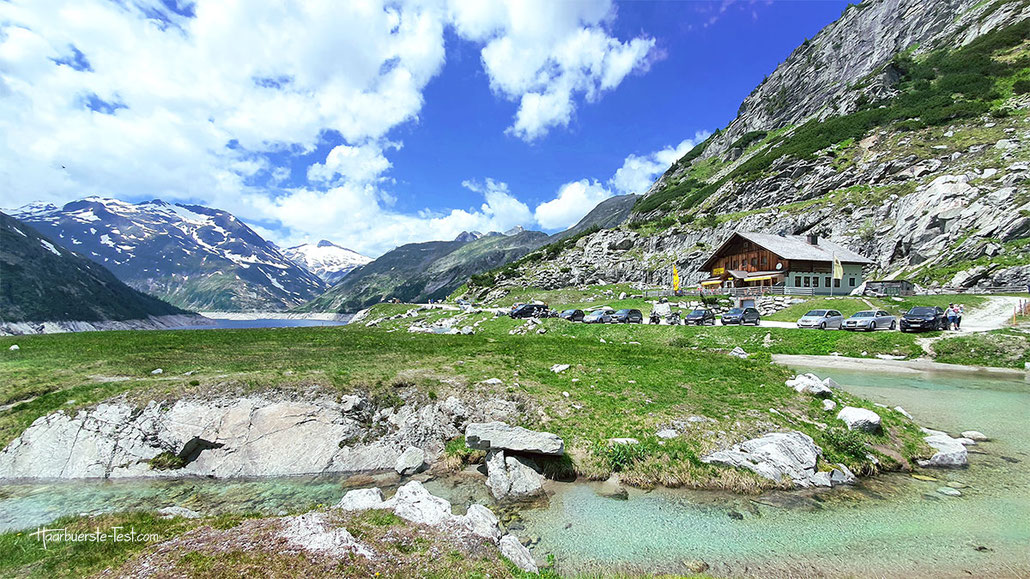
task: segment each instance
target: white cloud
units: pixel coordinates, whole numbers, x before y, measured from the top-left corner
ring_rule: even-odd
[[[534,211],[534,216],[537,222],[546,230],[563,230],[575,224],[600,202],[612,196],[613,193],[597,181],[591,182],[585,178],[562,186],[553,200],[539,204]]]
[[[516,225],[557,227],[578,210],[588,211],[607,189],[595,182],[560,187],[554,199],[532,210],[501,183],[490,180],[474,185],[484,198],[478,207],[407,214],[392,209],[395,200],[384,186],[391,168],[389,131],[404,123],[417,121],[425,87],[445,65],[444,32],[451,25],[459,37],[482,44],[482,64],[494,93],[519,104],[509,132],[530,141],[570,122],[582,102],[595,102],[635,71],[646,70],[655,42],[652,38],[616,39],[608,31],[616,13],[610,2],[523,0],[484,2],[478,0],[369,2],[250,0],[195,2],[192,17],[175,14],[159,0],[112,2],[108,0],[14,0],[0,4],[0,206],[16,206],[36,199],[61,202],[91,194],[131,199],[159,197],[201,203],[235,212],[281,242],[327,237],[375,255],[404,242],[451,238],[464,230],[504,230]],[[337,146],[305,167],[292,164],[298,156],[322,149],[328,142]],[[306,176],[307,186],[291,185],[291,176]]]
[[[275,200],[259,200],[258,210],[266,214],[274,214],[280,223],[290,231],[283,243],[289,245],[317,239],[326,238],[368,255],[377,256],[397,246],[415,241],[450,240],[463,231],[504,231],[518,225],[531,225],[533,217],[527,205],[519,201],[509,192],[507,184],[487,179],[484,183],[466,182],[468,188],[482,194],[485,201],[477,208],[456,209],[445,212],[422,211],[415,215],[403,214],[392,210],[373,186],[347,183],[324,191],[305,189],[291,190]]]
[[[696,145],[706,139],[710,133],[706,131],[697,131],[692,139],[686,139],[682,141],[675,147],[668,147],[643,156],[629,155],[610,181],[610,185],[623,194],[635,193],[642,194],[650,187],[656,178]]]
[[[576,108],[575,101],[579,95],[591,102],[598,100],[603,92],[614,89],[634,70],[646,70],[649,63],[647,57],[656,44],[654,38],[637,38],[624,42],[609,35],[604,25],[615,16],[611,2],[556,2],[548,0],[515,0],[484,2],[472,0],[453,0],[450,4],[451,17],[458,33],[465,38],[485,44],[481,52],[482,62],[494,92],[519,104],[515,121],[508,131],[521,139],[532,141],[546,135],[553,127],[563,127],[569,124]]]

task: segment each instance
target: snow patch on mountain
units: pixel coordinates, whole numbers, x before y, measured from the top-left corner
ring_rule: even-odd
[[[288,248],[282,251],[284,255],[298,265],[330,284],[336,283],[353,270],[372,261],[372,258],[363,255],[326,240],[322,240],[315,244],[308,243]]]

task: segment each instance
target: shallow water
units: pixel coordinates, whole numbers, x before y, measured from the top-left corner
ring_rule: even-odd
[[[346,325],[349,320],[292,319],[265,318],[244,320],[210,317],[215,323],[201,326],[184,326],[176,329],[244,329],[267,328],[312,327]]]
[[[1030,411],[1030,386],[1023,381],[987,379],[973,375],[918,374],[897,376],[817,370],[819,376],[831,376],[849,390],[873,401],[905,407],[920,423],[956,434],[961,430],[978,429],[994,439],[972,448],[969,469],[921,469],[940,482],[920,481],[904,474],[875,477],[853,488],[768,494],[757,497],[668,489],[645,492],[630,488],[628,502],[602,497],[600,484],[556,483],[549,508],[523,511],[519,536],[540,537],[533,551],[540,558],[554,554],[560,571],[571,574],[612,571],[686,573],[686,561],[705,560],[715,575],[747,575],[1030,576],[1030,432],[1025,428]],[[350,487],[375,485],[390,489],[399,482],[395,474],[299,477],[228,481],[202,479],[170,480],[84,481],[15,484],[0,486],[0,530],[31,528],[68,514],[182,506],[207,514],[234,512],[282,513],[337,502]],[[482,476],[458,476],[427,481],[428,490],[452,501],[459,512],[470,502],[488,502]],[[965,483],[962,497],[946,497],[935,491],[949,481]]]
[[[939,482],[920,481],[904,474],[875,477],[856,487],[815,492],[775,493],[752,499],[719,493],[661,490],[648,493],[631,490],[628,502],[601,497],[591,485],[558,485],[549,510],[524,513],[526,533],[542,537],[535,550],[538,556],[554,553],[562,571],[686,572],[684,561],[704,559],[718,575],[782,575],[845,574],[906,576],[991,575],[1030,575],[1030,434],[1025,427],[1030,411],[1030,389],[1026,383],[964,375],[922,374],[901,376],[817,370],[819,376],[831,376],[850,391],[877,402],[904,407],[921,423],[954,433],[975,428],[994,439],[971,449],[969,469],[923,469],[919,472],[939,478]],[[962,497],[947,497],[935,492],[950,480],[967,484]]]

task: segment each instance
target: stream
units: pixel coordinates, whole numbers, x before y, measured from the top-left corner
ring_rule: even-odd
[[[524,511],[513,532],[540,540],[532,549],[539,560],[552,554],[562,574],[655,573],[688,573],[692,561],[705,561],[715,576],[877,575],[896,576],[1030,576],[1030,428],[1030,383],[971,374],[915,373],[902,375],[818,369],[815,374],[832,377],[846,389],[875,402],[906,408],[920,424],[957,434],[963,430],[979,430],[993,439],[970,448],[970,467],[963,469],[919,469],[938,481],[923,481],[901,473],[868,478],[855,487],[768,493],[756,497],[677,489],[629,490],[629,500],[606,498],[603,483],[550,483],[550,507]],[[192,479],[32,482],[0,486],[0,530],[33,528],[64,515],[179,505],[202,513],[255,512],[274,515],[337,502],[349,488],[374,485],[390,489],[399,479],[393,473],[376,475],[292,477],[245,480]],[[482,478],[457,475],[427,482],[427,489],[452,501],[460,512],[470,501],[488,502]],[[949,482],[965,485],[958,497],[945,496],[935,491]]]

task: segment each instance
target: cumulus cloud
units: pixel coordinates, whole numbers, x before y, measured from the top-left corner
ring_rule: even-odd
[[[452,0],[449,7],[454,26],[461,37],[485,44],[480,55],[492,88],[496,93],[520,104],[514,121],[508,132],[527,141],[538,139],[555,127],[565,127],[571,122],[579,96],[590,102],[598,100],[603,92],[614,89],[634,70],[646,70],[649,64],[648,57],[655,45],[655,39],[643,37],[622,41],[609,35],[604,26],[615,16],[611,2],[555,2],[547,0],[514,0],[487,2],[472,0]]]
[[[667,147],[643,156],[629,155],[610,181],[611,186],[623,194],[643,194],[648,189],[658,176],[689,151],[697,144],[705,140],[711,133],[704,131],[697,131],[692,139],[685,139],[674,147]]]
[[[567,229],[576,223],[600,202],[612,196],[612,192],[599,182],[583,179],[578,181],[568,183],[562,186],[554,199],[540,204],[535,208],[534,217],[539,225],[547,230]]]
[[[509,132],[529,142],[570,123],[578,106],[597,101],[654,58],[654,38],[617,39],[608,31],[616,13],[610,1],[586,2],[442,0],[438,1],[340,2],[336,0],[188,2],[83,0],[11,0],[0,5],[0,206],[17,206],[34,199],[61,202],[91,194],[130,199],[159,197],[200,203],[232,211],[284,244],[305,237],[329,237],[374,255],[403,242],[450,238],[464,230],[504,230],[516,225],[562,227],[580,207],[584,213],[611,191],[594,181],[560,186],[554,198],[532,210],[499,181],[474,183],[484,202],[475,207],[408,214],[396,210],[389,190],[390,152],[401,146],[388,138],[391,129],[418,120],[425,88],[445,63],[445,29],[481,45],[481,63],[494,93],[518,105]],[[329,149],[327,155],[302,163],[296,160]]]

